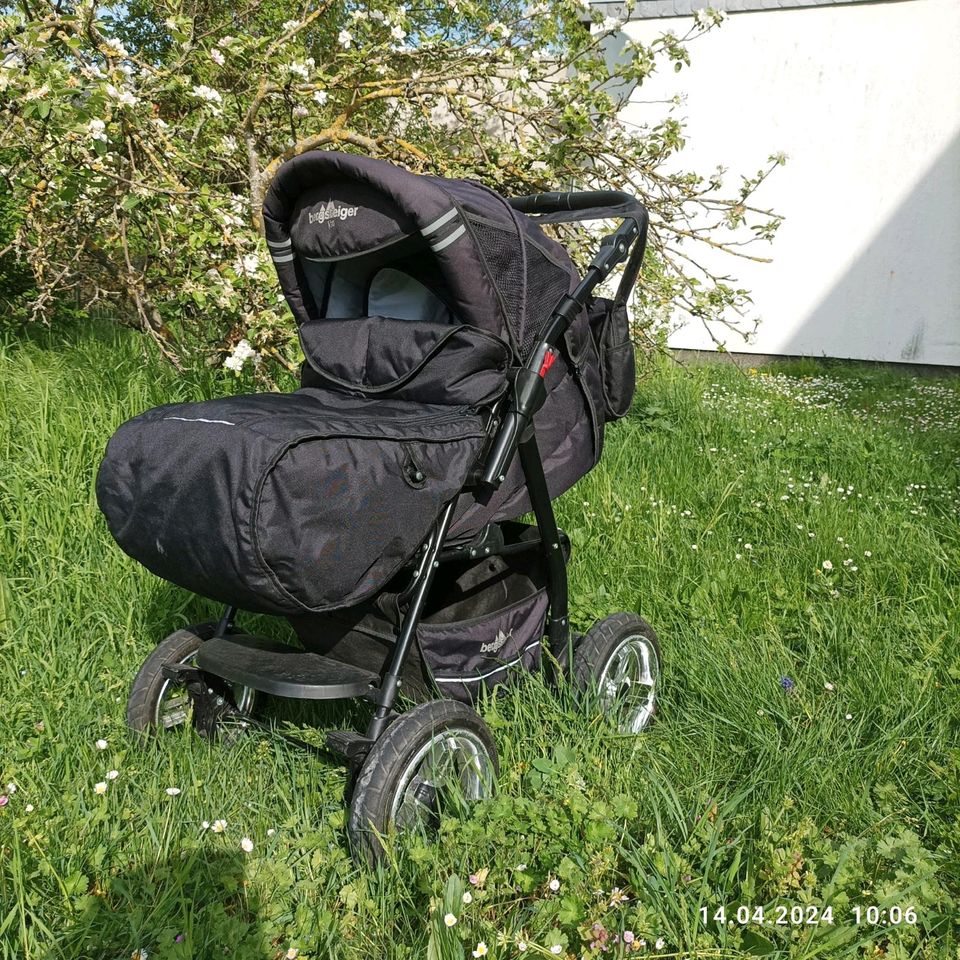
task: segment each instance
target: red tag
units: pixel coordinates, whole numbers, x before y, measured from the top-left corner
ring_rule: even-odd
[[[556,358],[556,352],[548,348],[544,355],[538,374],[540,378],[545,378],[546,374],[553,365]]]

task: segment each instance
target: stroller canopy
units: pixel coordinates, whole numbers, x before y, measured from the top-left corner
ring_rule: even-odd
[[[311,320],[380,316],[421,321],[469,324],[504,338],[520,360],[534,344],[555,303],[576,283],[576,272],[564,248],[544,234],[531,219],[516,213],[502,197],[477,182],[415,175],[384,161],[331,152],[312,152],[283,164],[269,190],[264,207],[265,236],[286,297],[299,326]]]

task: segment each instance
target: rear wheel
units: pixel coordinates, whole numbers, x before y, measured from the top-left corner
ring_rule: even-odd
[[[661,670],[661,652],[656,634],[647,622],[634,613],[617,613],[597,622],[577,643],[574,650],[574,679],[579,689],[596,696],[601,710],[622,733],[639,734],[651,724],[656,714]]]
[[[192,722],[192,713],[189,695],[183,687],[163,676],[162,669],[167,664],[192,664],[201,645],[215,634],[217,624],[208,622],[195,625],[176,631],[164,639],[145,660],[133,682],[127,702],[126,719],[130,728],[145,737],[161,734],[164,730],[173,730]],[[224,692],[236,709],[248,715],[252,713],[256,692],[252,688],[224,683]]]
[[[381,838],[393,831],[434,830],[442,813],[467,814],[474,803],[493,794],[498,773],[497,751],[489,728],[477,713],[458,701],[433,700],[419,705],[395,719],[373,746],[361,769],[352,794],[348,828],[355,855],[373,866],[383,858],[385,851]]]

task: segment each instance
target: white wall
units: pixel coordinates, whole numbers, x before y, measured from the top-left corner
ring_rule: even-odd
[[[622,119],[636,124],[662,116],[663,105],[642,103],[684,94],[678,115],[686,119],[689,140],[679,162],[703,174],[722,164],[733,174],[754,174],[772,152],[783,151],[790,157],[757,194],[761,205],[771,205],[786,218],[773,246],[757,245],[757,252],[775,257],[772,265],[712,260],[750,289],[762,325],[751,344],[725,334],[728,350],[960,365],[960,0],[903,0],[891,2],[732,14],[724,24],[691,46],[692,68],[653,76],[635,94]],[[624,29],[630,37],[644,42],[669,29],[680,35],[690,26],[687,18],[631,21]],[[670,338],[674,348],[712,349],[712,341],[699,325],[691,322]]]

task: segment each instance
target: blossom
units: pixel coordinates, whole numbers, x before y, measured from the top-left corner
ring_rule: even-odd
[[[299,955],[299,951],[295,947],[291,947],[286,951],[285,956],[286,960],[295,960]]]
[[[344,49],[349,49],[353,42],[353,37],[351,33],[345,29],[342,29],[339,33],[337,38],[340,45],[344,47]]]
[[[405,39],[407,35],[405,30],[398,24],[391,27],[391,35],[396,41],[401,42]]]
[[[610,906],[614,907],[619,904],[627,902],[629,898],[619,887],[615,887],[611,890],[610,897]]]
[[[830,691],[832,692],[835,688],[833,683],[829,682],[825,682],[824,684],[824,688],[826,691]]]
[[[328,95],[327,91],[323,90],[316,90],[313,94],[313,98],[315,102],[322,106],[326,103],[328,99]]]
[[[480,941],[472,952],[472,956],[476,958],[482,957],[487,955],[488,951],[487,945],[484,941]]]
[[[117,779],[119,775],[119,771],[114,769],[107,772],[106,779],[109,781]]]
[[[556,944],[550,947],[550,951],[552,954],[559,955],[562,951],[563,947],[559,944]]]
[[[104,750],[107,748],[108,744],[107,740],[103,739],[98,739],[95,743],[96,748],[99,750]]]
[[[448,912],[445,915],[443,919],[444,924],[449,928],[454,926],[457,922],[458,918],[453,914]]]
[[[15,783],[11,782],[6,785],[6,791],[9,795],[13,795],[17,791],[17,787]]]
[[[131,960],[148,960],[149,953],[145,948],[141,947],[136,949],[135,949],[131,955]]]
[[[274,828],[271,828],[267,830],[267,837],[271,837],[275,835],[276,831]]]
[[[9,796],[5,795],[0,795],[0,807],[6,806],[9,802]]]
[[[605,32],[611,32],[616,31],[622,28],[623,24],[619,19],[613,16],[606,16],[601,25],[601,29]]]
[[[465,904],[470,904],[473,899],[473,895],[468,891],[464,891],[462,898],[462,902]]]
[[[300,21],[295,19],[291,19],[286,21],[282,24],[282,31],[285,33],[290,31],[300,26]]]
[[[240,844],[241,848],[244,852],[249,853],[253,851],[254,845],[253,841],[249,837],[245,837],[241,839]]]
[[[193,96],[206,102],[219,105],[222,104],[222,95],[216,90],[206,85],[197,85],[192,88],[191,92]]]
[[[89,135],[92,140],[98,140],[106,142],[108,138],[105,133],[106,124],[102,119],[94,118],[89,121],[86,128]]]
[[[663,937],[659,937],[656,941],[654,945],[656,950],[662,950],[666,945],[666,941]]]
[[[303,118],[308,116],[309,112],[306,107],[300,105],[296,105],[292,111],[292,115],[297,118]]]
[[[309,69],[306,63],[297,61],[287,65],[287,71],[293,75],[298,76],[304,80],[309,80]]]
[[[551,891],[556,892],[559,890],[561,885],[559,879],[554,878],[549,881],[548,887]]]
[[[103,41],[103,45],[109,52],[111,54],[117,57],[126,58],[129,56],[128,52],[121,41],[115,38],[110,38]]]
[[[226,829],[227,825],[227,821],[223,819],[216,819],[211,826],[211,830],[216,833],[223,833]]]
[[[519,940],[515,943],[519,952],[525,952],[527,949],[527,944],[524,940]]]
[[[99,782],[94,785],[94,793],[98,795],[102,795],[106,793],[107,789],[107,782]]]
[[[633,931],[629,930],[625,930],[622,935],[622,939],[624,943],[629,944],[633,943],[635,939],[635,935]]]
[[[851,713],[847,713],[846,715],[845,713],[845,718],[847,721],[851,721],[853,719],[853,715]]]
[[[210,825],[208,821],[202,821],[201,826],[202,829],[205,830],[209,829]]]
[[[210,57],[217,65],[222,66],[225,64],[225,56],[220,48],[215,47],[210,52]]]
[[[26,813],[31,813],[34,809],[34,805],[32,804],[27,804],[24,809]]]
[[[825,571],[829,571],[833,570],[833,563],[829,560],[824,560],[822,563],[822,567]]]
[[[780,686],[787,692],[792,692],[795,687],[795,683],[790,677],[782,676],[779,681]]]
[[[165,791],[168,796],[174,797],[180,794],[181,792],[180,788],[174,787],[168,787]]]

